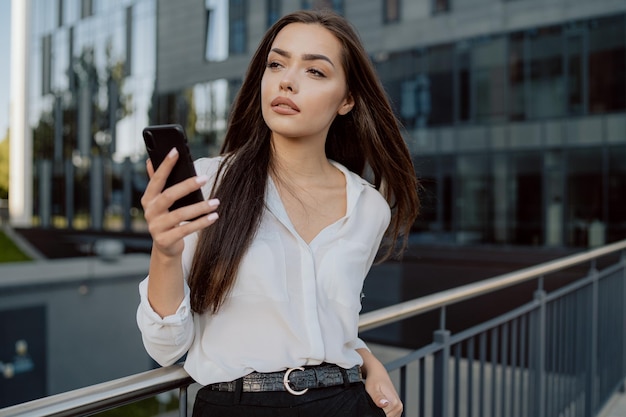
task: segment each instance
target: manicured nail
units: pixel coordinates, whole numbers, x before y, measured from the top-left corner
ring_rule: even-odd
[[[382,399],[381,401],[380,399],[380,404],[384,407],[388,405],[389,403],[390,402],[386,399]]]
[[[201,175],[196,177],[196,182],[199,184],[205,184],[208,180],[208,176],[206,175]]]
[[[208,200],[208,202],[209,206],[214,207],[215,207],[219,206],[220,202],[217,198],[216,198]]]
[[[217,220],[219,216],[218,215],[217,213],[213,212],[207,216],[207,218],[209,221],[213,221]]]
[[[169,159],[170,158],[174,158],[173,157],[178,154],[178,152],[176,148],[174,148],[176,147],[172,148],[168,154]]]

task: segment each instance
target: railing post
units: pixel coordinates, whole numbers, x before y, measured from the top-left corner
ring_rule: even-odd
[[[585,416],[593,416],[597,407],[598,401],[598,390],[596,382],[597,368],[598,338],[598,321],[599,275],[594,258],[588,275],[592,278],[590,312],[590,328],[588,368],[586,394],[585,409]]]
[[[622,379],[621,391],[622,393],[626,392],[626,325],[626,308],[622,302],[622,305],[622,350],[623,354],[622,363],[622,371],[621,375]],[[622,300],[626,302],[626,250],[622,250],[620,257],[620,263],[622,274]]]
[[[187,417],[187,413],[188,393],[188,387],[189,386],[185,385],[179,388],[179,417]]]
[[[440,329],[434,332],[434,343],[441,345],[441,349],[437,350],[434,354],[433,392],[433,416],[446,417],[449,415],[448,409],[449,401],[449,383],[450,339],[450,331],[445,329],[445,306],[441,308],[440,317]]]
[[[532,415],[538,417],[545,417],[546,412],[545,407],[546,402],[545,389],[546,344],[546,318],[547,314],[546,309],[546,292],[543,288],[543,276],[539,281],[539,286],[534,295],[534,299],[540,304],[536,316],[534,330],[535,342],[530,344],[531,352],[531,358],[534,358],[533,363],[534,370],[533,374],[534,378],[534,407],[535,411]]]

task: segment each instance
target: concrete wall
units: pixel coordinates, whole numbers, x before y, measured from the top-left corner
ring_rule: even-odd
[[[50,395],[145,371],[153,367],[153,362],[145,352],[135,320],[135,314],[139,300],[138,284],[147,274],[149,259],[148,254],[125,255],[118,260],[106,262],[97,258],[87,258],[29,262],[0,265],[0,353],[0,362],[10,363],[16,340],[27,340],[32,358],[32,369],[9,378],[0,374],[0,385],[5,383],[5,389],[0,389],[0,402],[7,399],[2,398],[14,384],[28,384],[31,388],[45,379],[45,395]]]

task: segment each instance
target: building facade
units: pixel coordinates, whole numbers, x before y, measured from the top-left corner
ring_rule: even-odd
[[[359,31],[403,126],[422,185],[423,212],[414,229],[416,240],[425,242],[567,247],[593,246],[626,238],[626,3],[614,0],[329,0],[54,0],[31,0],[27,114],[33,140],[33,226],[128,230],[142,227],[139,197],[145,185],[144,153],[140,130],[147,124],[180,123],[186,130],[195,157],[217,153],[225,129],[229,108],[245,74],[247,64],[265,30],[281,15],[300,8],[329,7],[346,16]]]

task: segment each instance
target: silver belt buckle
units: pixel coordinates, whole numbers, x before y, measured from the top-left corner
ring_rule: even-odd
[[[308,388],[304,389],[305,390],[298,391],[294,390],[290,385],[289,376],[292,372],[296,370],[302,371],[306,370],[302,367],[298,367],[294,368],[290,368],[286,370],[283,378],[283,383],[285,388],[290,394],[295,395],[302,395],[308,391]]]

